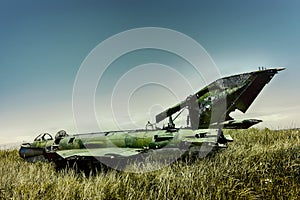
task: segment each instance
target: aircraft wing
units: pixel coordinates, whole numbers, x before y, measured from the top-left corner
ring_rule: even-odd
[[[120,148],[117,147],[113,148],[100,148],[82,149],[78,149],[60,150],[55,152],[61,157],[65,159],[73,157],[113,157],[111,156],[118,157],[128,157],[136,155],[140,153],[141,153],[141,149],[135,148]]]
[[[271,69],[267,69],[246,73],[231,76],[218,79],[196,93],[190,96],[185,100],[174,106],[160,113],[156,117],[156,124],[184,108],[189,108],[191,124],[193,129],[202,128],[208,128],[211,123],[218,123],[233,119],[228,115],[232,112],[237,109],[245,113],[266,84],[272,79],[275,74],[284,69],[285,68],[273,68]]]
[[[247,110],[264,87],[273,77],[279,71],[284,70],[284,68],[274,68],[272,69],[267,69],[233,76],[221,79],[225,88],[228,89],[237,89],[236,91],[227,95],[227,113],[237,109],[245,113]]]

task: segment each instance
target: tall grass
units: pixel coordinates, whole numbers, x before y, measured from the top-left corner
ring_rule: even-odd
[[[65,169],[57,172],[53,164],[49,163],[28,163],[19,158],[16,150],[0,150],[0,198],[7,199],[175,199],[299,199],[300,190],[300,130],[273,131],[269,130],[248,129],[250,130],[237,130],[227,131],[234,139],[227,149],[213,154],[203,159],[199,159],[194,162],[178,161],[160,170],[146,173],[131,173],[119,172],[111,170],[105,173],[100,172],[95,175],[86,177],[84,173],[76,173],[72,170]]]

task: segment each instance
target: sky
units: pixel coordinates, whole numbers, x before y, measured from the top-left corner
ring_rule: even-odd
[[[209,83],[195,73],[191,64],[176,54],[160,49],[145,48],[121,54],[108,66],[100,79],[95,72],[97,86],[94,90],[94,112],[98,125],[90,124],[95,122],[88,115],[79,115],[86,112],[77,109],[85,109],[84,105],[79,108],[74,105],[74,93],[79,75],[92,54],[97,52],[97,47],[117,35],[126,31],[152,27],[161,30],[171,30],[195,41],[203,47],[206,58],[211,59],[210,65],[214,67],[220,77],[256,70],[260,67],[286,67],[263,90],[245,114],[233,113],[237,118],[257,118],[265,121],[256,127],[276,129],[300,127],[299,84],[300,64],[300,15],[299,10],[300,2],[296,0],[285,1],[281,0],[248,1],[230,0],[221,2],[216,0],[204,1],[185,1],[181,0],[165,1],[128,0],[124,1],[102,1],[55,0],[47,1],[29,0],[21,1],[1,0],[0,8],[0,144],[30,141],[39,133],[46,132],[53,134],[62,129],[70,133],[137,128],[143,128],[147,121],[153,121],[156,113],[183,100],[185,96],[197,91]],[[103,59],[127,46],[133,45],[145,36],[139,34],[131,41],[123,41],[97,55],[97,61]],[[166,38],[161,40],[162,45],[166,41],[178,48],[186,44]],[[88,82],[92,80],[88,77],[84,81]],[[196,53],[189,50],[188,54]]]

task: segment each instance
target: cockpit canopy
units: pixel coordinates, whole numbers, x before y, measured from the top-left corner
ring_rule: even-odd
[[[39,135],[33,140],[36,141],[42,141],[53,140],[53,137],[48,133],[43,133]]]

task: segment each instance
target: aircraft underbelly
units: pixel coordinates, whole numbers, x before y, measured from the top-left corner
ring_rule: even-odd
[[[59,156],[65,159],[67,158],[74,157],[109,157],[113,156],[128,157],[133,156],[139,154],[141,149],[125,148],[97,148],[93,149],[86,149],[66,150],[61,150],[56,152]]]

